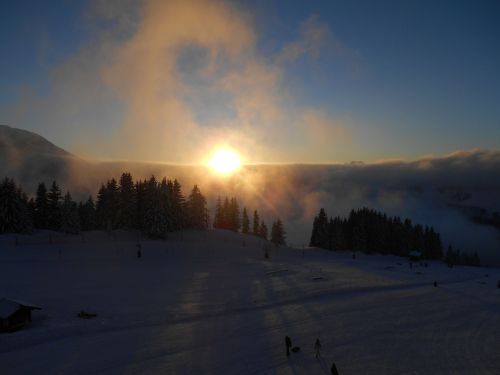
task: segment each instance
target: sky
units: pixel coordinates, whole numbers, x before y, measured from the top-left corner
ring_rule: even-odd
[[[2,2],[0,25],[0,123],[33,131],[77,155],[93,158],[188,163],[201,162],[214,148],[227,146],[238,150],[246,162],[293,162],[316,163],[413,159],[427,155],[445,155],[459,150],[500,149],[500,3],[496,1],[208,1],[127,1],[7,1]]]

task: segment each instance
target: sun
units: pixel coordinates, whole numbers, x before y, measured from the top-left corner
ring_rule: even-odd
[[[241,161],[239,155],[234,151],[230,149],[221,149],[216,151],[208,161],[208,165],[217,173],[223,175],[227,175],[239,169],[241,165]]]

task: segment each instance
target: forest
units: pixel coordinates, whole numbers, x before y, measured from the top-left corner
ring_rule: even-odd
[[[171,180],[164,178],[159,182],[153,175],[148,179],[135,181],[130,173],[123,173],[118,181],[114,177],[101,185],[95,199],[90,195],[86,201],[75,202],[68,190],[65,194],[55,180],[48,188],[44,182],[39,183],[35,196],[30,198],[12,179],[6,178],[0,183],[0,233],[31,233],[35,230],[52,230],[77,235],[80,231],[97,230],[138,230],[149,238],[166,238],[168,233],[187,229],[203,230],[210,228],[210,217],[206,198],[195,184],[186,198],[183,194],[181,184],[177,179]],[[251,231],[246,207],[241,214],[237,199],[225,197],[223,201],[219,196],[217,202],[213,224],[214,228],[225,229],[255,235],[267,240],[268,238],[278,245],[285,245],[285,230],[282,222],[279,218],[273,223],[270,238],[266,224],[260,218],[257,210],[254,211],[253,226]]]

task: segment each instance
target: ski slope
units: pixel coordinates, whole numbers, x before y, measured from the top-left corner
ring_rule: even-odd
[[[500,374],[500,290],[495,286],[500,277],[500,269],[464,267],[447,268],[442,262],[428,262],[428,267],[420,266],[410,268],[407,260],[393,256],[370,256],[359,254],[352,260],[351,253],[309,249],[272,248],[268,261],[264,258],[263,242],[255,237],[214,230],[206,232],[189,232],[176,234],[166,241],[141,240],[136,234],[121,232],[113,236],[100,232],[87,233],[84,237],[45,233],[19,238],[17,247],[14,236],[0,236],[0,297],[25,300],[41,306],[43,310],[34,312],[32,326],[18,332],[0,335],[0,374],[328,374],[333,360],[341,374]],[[287,358],[285,354],[285,334],[302,350]],[[76,314],[82,310],[98,313],[95,319],[79,319]],[[313,357],[316,337],[322,342],[322,359]],[[137,242],[142,246],[142,259],[136,258]]]

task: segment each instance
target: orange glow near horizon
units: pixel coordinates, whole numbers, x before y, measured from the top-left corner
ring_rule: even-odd
[[[211,167],[214,172],[221,175],[226,175],[230,174],[235,171],[241,167],[241,161],[240,157],[236,151],[227,148],[223,148],[215,151],[209,160],[207,164]]]

